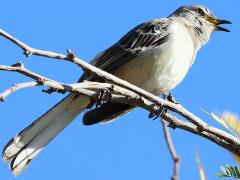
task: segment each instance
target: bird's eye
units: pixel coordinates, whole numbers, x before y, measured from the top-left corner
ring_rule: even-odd
[[[199,8],[198,7],[197,12],[203,16],[205,15],[204,11],[201,9]]]

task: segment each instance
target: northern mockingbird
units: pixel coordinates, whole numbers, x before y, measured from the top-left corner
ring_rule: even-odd
[[[113,74],[156,95],[169,91],[178,85],[183,79],[194,62],[198,50],[206,43],[207,43],[213,31],[224,31],[228,32],[230,31],[218,25],[223,24],[230,24],[230,21],[222,20],[217,19],[208,8],[198,5],[191,5],[181,7],[174,12],[167,18],[155,19],[140,24],[129,32],[115,44],[98,55],[90,63],[97,67]],[[3,151],[3,158],[9,161],[11,169],[15,175],[19,175],[48,143],[89,105],[90,101],[86,96],[71,93],[13,138],[5,147]],[[83,124],[90,125],[101,122],[108,122],[128,112],[134,107],[124,104],[120,104],[108,102],[99,107],[89,111],[83,116]],[[79,81],[88,80],[98,81],[97,77],[84,73]]]

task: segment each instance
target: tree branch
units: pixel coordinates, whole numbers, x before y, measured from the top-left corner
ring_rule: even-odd
[[[92,82],[86,81],[81,83],[71,84],[65,84],[59,83],[56,87],[56,83],[52,80],[40,75],[35,73],[35,76],[32,76],[33,79],[40,79],[40,83],[44,87],[44,82],[46,83],[45,79],[49,79],[47,85],[50,89],[55,89],[67,92],[74,92],[79,93],[85,95],[89,97],[94,101],[98,101],[98,92],[103,90],[107,90],[111,89],[112,93],[113,93],[111,99],[104,96],[102,100],[105,101],[110,101],[120,103],[125,103],[134,106],[140,107],[154,114],[158,114],[158,107],[152,106],[152,102],[148,100],[129,90],[123,88],[116,85],[105,83]],[[203,131],[199,131],[197,127],[193,124],[180,119],[168,113],[161,115],[161,117],[165,120],[170,123],[172,127],[179,128],[188,131],[206,138],[223,147],[236,154],[238,154],[230,144],[212,133],[208,133]],[[25,69],[23,74],[29,76],[27,75],[32,75],[32,71]],[[3,66],[0,66],[0,70],[4,70]],[[17,70],[14,72],[22,72]],[[9,69],[8,65],[7,67],[8,71]],[[59,92],[57,91],[51,91],[54,92]],[[1,93],[1,95],[3,94],[5,93]]]
[[[33,87],[42,85],[37,82],[24,82],[26,83],[21,83],[13,85],[12,87],[6,90],[0,94],[0,101],[4,101],[7,96],[16,91],[21,89]]]
[[[171,137],[168,126],[167,127],[167,122],[162,120],[162,124],[164,132],[164,134],[168,148],[170,152],[173,162],[174,166],[173,175],[171,179],[174,180],[178,180],[179,178],[179,172],[180,162],[180,158],[177,154],[174,147]]]
[[[146,109],[149,112],[157,114],[160,106],[175,112],[190,121],[188,122],[180,119],[168,113],[162,114],[161,117],[170,123],[172,127],[183,129],[206,138],[227,149],[236,155],[240,155],[240,140],[232,135],[228,133],[213,127],[204,122],[204,121],[189,111],[179,104],[177,104],[164,100],[133,85],[112,75],[93,66],[77,58],[72,51],[68,50],[68,55],[64,55],[52,52],[32,48],[0,29],[0,35],[1,35],[14,43],[22,49],[27,56],[34,55],[69,61],[81,66],[86,71],[106,80],[111,83],[86,82],[71,84],[64,84],[40,75],[29,70],[22,65],[5,66],[1,65],[0,70],[13,72],[17,72],[33,79],[37,81],[35,82],[21,83],[0,94],[0,99],[4,99],[8,95],[14,91],[28,87],[32,87],[41,85],[49,87],[48,93],[57,92],[76,92],[88,96],[94,101],[98,101],[98,92],[102,90],[109,90],[111,94],[111,98],[104,96],[102,101],[109,101],[128,104]],[[158,105],[154,107],[152,104]]]
[[[140,88],[129,83],[128,82],[116,77],[111,74],[106,72],[91,65],[76,57],[73,51],[69,50],[67,55],[65,55],[49,51],[46,51],[38,49],[33,48],[25,44],[19,40],[12,36],[6,32],[0,29],[0,35],[1,35],[14,43],[22,49],[23,49],[25,55],[28,57],[32,55],[41,56],[49,58],[53,58],[56,59],[69,61],[78,65],[82,67],[83,69],[84,70],[89,72],[103,79],[107,80],[107,81],[125,88],[130,90],[150,100],[154,103],[172,110],[173,111],[188,119],[190,121],[199,127],[199,130],[204,131],[208,131],[207,124],[204,122],[199,118],[184,108],[179,104],[175,104],[164,100],[159,98],[156,96]]]

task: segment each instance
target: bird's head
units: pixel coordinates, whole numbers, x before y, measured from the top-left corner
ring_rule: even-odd
[[[230,32],[229,30],[218,25],[225,24],[231,24],[231,22],[227,20],[221,20],[216,17],[209,9],[203,6],[199,5],[189,5],[187,6],[183,6],[179,8],[174,12],[172,14],[170,17],[175,17],[177,18],[185,24],[195,36],[199,37],[199,38],[202,42],[200,43],[204,44],[208,41],[213,31],[219,31]]]

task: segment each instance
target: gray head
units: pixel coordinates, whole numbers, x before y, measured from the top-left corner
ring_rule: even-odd
[[[212,12],[207,8],[203,6],[199,5],[189,5],[187,6],[183,6],[177,9],[170,17],[174,17],[177,18],[185,24],[193,34],[195,36],[200,40],[200,45],[202,45],[206,43],[209,39],[213,31],[221,31],[230,32],[229,30],[219,26],[221,24],[231,24],[231,22],[226,20],[221,20],[214,16]]]

